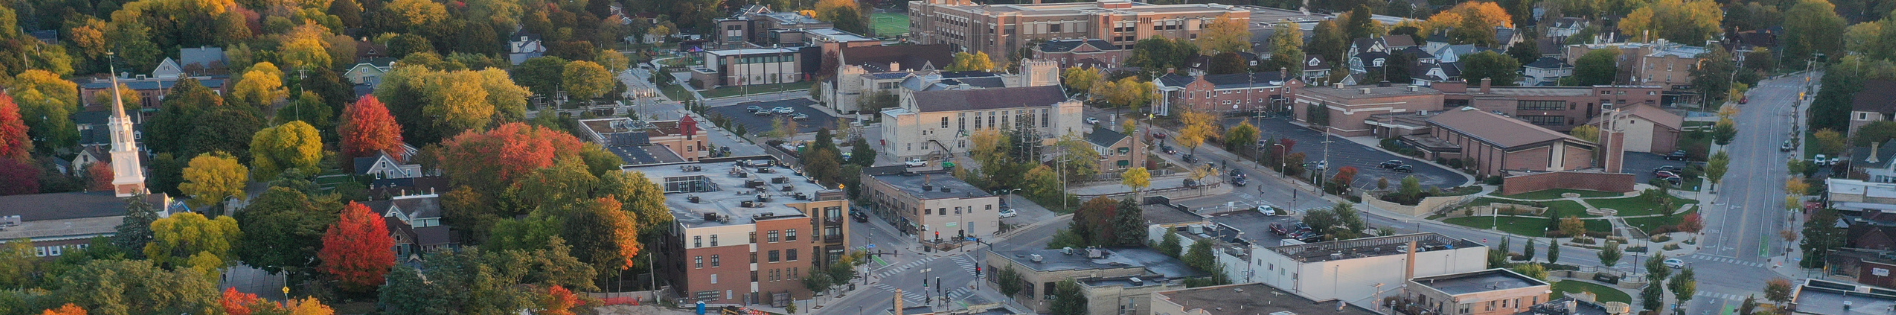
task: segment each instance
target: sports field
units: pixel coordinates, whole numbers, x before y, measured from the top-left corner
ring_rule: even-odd
[[[903,13],[872,13],[871,17],[873,25],[878,37],[896,37],[907,33],[909,26],[909,19],[907,15]]]

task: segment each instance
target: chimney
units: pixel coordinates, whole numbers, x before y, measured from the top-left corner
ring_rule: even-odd
[[[1871,151],[1868,158],[1867,158],[1866,162],[1871,163],[1878,163],[1878,156],[1880,147],[1880,143],[1872,142],[1871,146]]]
[[[1371,94],[1371,88],[1362,88],[1360,89],[1361,93],[1366,95]]]
[[[1480,83],[1480,94],[1487,94],[1491,93],[1491,89],[1492,79],[1490,78],[1483,78]]]

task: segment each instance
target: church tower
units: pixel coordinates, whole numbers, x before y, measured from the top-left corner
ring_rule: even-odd
[[[140,161],[140,155],[133,132],[133,124],[127,115],[120,94],[118,79],[114,67],[111,79],[114,113],[108,124],[108,130],[111,136],[110,163],[115,176],[112,182],[117,197],[126,197],[147,193],[144,175]]]

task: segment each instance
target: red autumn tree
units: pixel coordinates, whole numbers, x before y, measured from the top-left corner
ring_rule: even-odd
[[[28,137],[28,130],[21,116],[20,109],[10,96],[4,92],[0,92],[0,158],[6,158],[24,162],[29,161],[29,154],[32,148],[32,143]]]
[[[1681,223],[1677,227],[1678,230],[1686,232],[1691,232],[1696,233],[1703,229],[1704,225],[1703,220],[1699,213],[1691,213],[1684,216]]]
[[[443,142],[436,158],[440,167],[456,184],[471,186],[482,192],[494,194],[509,186],[517,178],[535,170],[552,166],[558,156],[576,155],[584,146],[584,142],[568,133],[522,123],[509,123],[485,132],[467,132]]]
[[[230,315],[249,315],[254,313],[252,306],[264,301],[254,294],[239,292],[234,287],[225,289],[219,302],[223,309]]]
[[[88,314],[86,310],[71,303],[67,303],[61,307],[54,309],[45,310],[41,315],[84,315]]]
[[[93,191],[112,191],[114,188],[112,183],[115,179],[115,175],[109,163],[104,161],[99,161],[88,165],[86,169],[86,175],[88,190]]]
[[[1339,168],[1333,179],[1334,182],[1345,187],[1351,185],[1359,170],[1353,166],[1347,166]]]
[[[40,188],[38,180],[42,171],[27,161],[0,158],[0,196],[38,193]]]
[[[404,144],[401,134],[402,128],[395,120],[384,104],[371,94],[348,106],[343,113],[341,122],[337,129],[342,155],[350,158],[374,156],[376,152],[385,152],[397,157]],[[342,163],[348,167],[353,167],[353,163]]]
[[[579,304],[579,300],[577,296],[569,290],[561,286],[556,285],[549,288],[548,295],[541,302],[543,310],[537,314],[544,315],[574,315],[571,309]]]
[[[352,201],[341,213],[338,221],[329,227],[323,238],[323,245],[319,255],[321,262],[319,270],[333,276],[340,281],[345,289],[360,292],[383,284],[385,275],[396,262],[393,249],[394,242],[381,217],[370,211],[368,207]]]

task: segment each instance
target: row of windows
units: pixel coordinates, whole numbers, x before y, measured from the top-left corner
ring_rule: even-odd
[[[798,261],[799,257],[797,249],[780,250],[771,250],[767,252],[768,263],[775,263],[785,261]],[[705,256],[694,256],[694,269],[701,269],[705,268]],[[710,258],[711,268],[721,267],[721,255],[711,255]],[[756,252],[751,253],[751,263],[757,263]]]
[[[778,230],[772,230],[767,232],[767,239],[769,243],[776,243],[782,241],[796,241],[798,233],[796,229],[783,230],[782,239],[780,240],[780,235]],[[704,247],[704,236],[693,236],[693,244],[692,248],[697,248]],[[710,235],[710,246],[714,247],[719,246],[718,235]],[[835,207],[832,212],[837,213],[832,217],[840,217],[840,207]],[[750,242],[756,243],[756,232],[750,233]]]
[[[784,54],[784,55],[752,56],[745,56],[737,57],[734,63],[739,64],[770,63],[790,62],[794,59],[793,55]]]
[[[64,250],[69,248],[76,249],[82,249],[87,248],[89,244],[77,244],[75,245],[47,246],[39,246],[35,248],[37,257],[54,257],[61,256]]]
[[[1568,124],[1570,119],[1564,116],[1552,115],[1522,115],[1517,117],[1532,124],[1546,126],[1558,126]]]
[[[932,209],[923,208],[922,210],[924,215],[948,215],[948,208]],[[963,214],[963,207],[954,207],[954,214]],[[990,204],[985,206],[987,210],[993,210],[994,205]],[[972,207],[969,207],[967,211],[972,212]]]
[[[1522,100],[1518,102],[1517,109],[1522,110],[1561,110],[1567,107],[1567,102],[1555,100]]]

